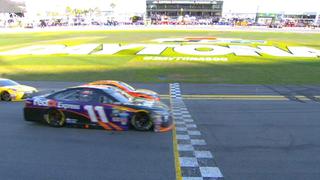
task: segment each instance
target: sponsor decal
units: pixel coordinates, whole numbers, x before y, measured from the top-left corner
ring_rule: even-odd
[[[26,47],[8,51],[0,52],[0,56],[3,55],[7,56],[14,55],[47,55],[58,54],[81,55],[114,55],[124,50],[128,50],[135,51],[134,55],[153,56],[145,59],[148,60],[183,60],[220,61],[226,61],[226,59],[195,59],[183,57],[172,57],[176,59],[162,59],[156,56],[166,55],[166,51],[170,49],[171,56],[188,55],[204,57],[232,55],[237,56],[250,56],[257,57],[267,55],[277,57],[301,57],[316,58],[320,57],[320,50],[314,48],[301,46],[287,46],[285,50],[274,46],[265,45],[259,40],[254,40],[253,42],[258,43],[255,47],[248,45],[243,45],[235,44],[231,40],[232,44],[225,46],[214,44],[203,44],[202,40],[198,40],[196,44],[145,44],[130,44],[126,45],[114,44],[84,44],[75,46],[55,45],[39,45]]]
[[[33,105],[38,106],[42,106],[49,107],[49,101],[47,100],[40,99],[36,99],[33,101]]]
[[[113,122],[120,122],[122,126],[123,125],[127,125],[128,123],[128,118],[114,117],[112,119]]]
[[[60,102],[52,101],[54,100],[40,99],[36,99],[33,101],[33,105],[37,106],[50,107],[55,107],[63,109],[69,109],[76,110],[80,110],[80,105],[69,104],[65,104]]]
[[[67,118],[66,121],[67,124],[77,124],[79,120],[75,119],[73,119]]]
[[[80,110],[80,105],[69,104],[59,103],[58,103],[57,107],[60,108],[65,109]]]
[[[112,112],[112,121],[115,122],[120,122],[122,126],[123,125],[127,125],[129,120],[129,113],[127,113],[127,112],[116,109],[115,108]]]

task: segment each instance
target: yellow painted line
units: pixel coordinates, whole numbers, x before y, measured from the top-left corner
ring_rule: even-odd
[[[295,96],[297,99],[302,100],[306,100],[304,101],[308,100],[306,101],[310,100],[312,100],[304,96]]]
[[[175,166],[176,180],[182,180],[182,176],[180,164],[179,158],[178,145],[176,137],[176,129],[174,126],[173,131],[173,144],[174,152]]]

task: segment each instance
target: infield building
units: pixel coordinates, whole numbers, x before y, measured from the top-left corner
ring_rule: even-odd
[[[221,0],[148,0],[146,1],[147,13],[147,17],[158,16],[162,16],[164,15],[173,18],[181,16],[187,16],[199,18],[208,18],[221,17],[222,13],[223,1]]]

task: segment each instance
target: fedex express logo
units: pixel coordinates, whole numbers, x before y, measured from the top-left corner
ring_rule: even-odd
[[[51,107],[55,107],[65,109],[81,110],[80,109],[80,105],[68,104],[66,104],[54,101],[55,100],[39,99],[35,99],[33,103],[33,105],[38,106]]]
[[[183,45],[175,43],[171,43],[171,44],[166,41],[169,44],[130,44],[126,45],[114,44],[84,44],[75,46],[55,45],[38,45],[20,48],[3,52],[0,52],[0,56],[25,55],[49,55],[58,54],[81,55],[114,55],[124,50],[136,50],[135,55],[162,55],[166,50],[171,49],[177,55],[209,56],[220,56],[232,54],[236,56],[254,56],[258,57],[264,54],[277,57],[305,57],[316,58],[320,57],[320,50],[314,48],[299,46],[287,46],[287,49],[281,49],[277,47],[273,46],[269,46],[259,43],[256,48],[251,46],[245,45],[236,45],[221,46],[214,44],[189,44]]]

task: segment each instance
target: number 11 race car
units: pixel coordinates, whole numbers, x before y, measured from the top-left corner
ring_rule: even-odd
[[[66,126],[71,127],[90,128],[122,131],[131,128],[140,131],[154,130],[156,132],[162,132],[171,130],[173,126],[169,108],[166,105],[159,101],[153,101],[142,99],[132,98],[127,94],[114,87],[93,85],[87,85],[83,86],[75,87],[59,91],[52,94],[30,98],[25,101],[24,116],[26,121],[33,121],[42,122],[54,127],[61,127]]]

